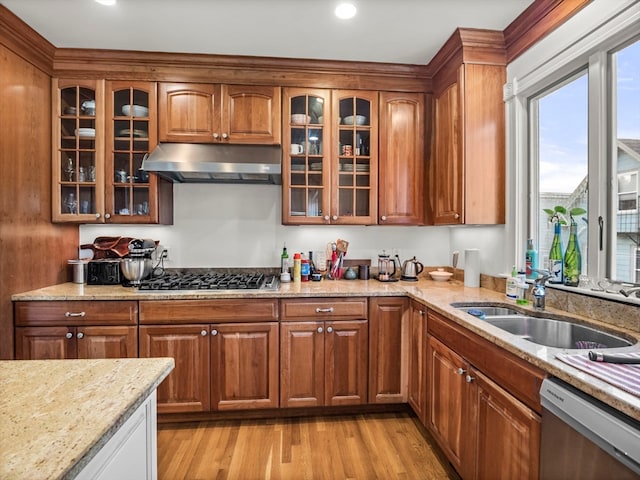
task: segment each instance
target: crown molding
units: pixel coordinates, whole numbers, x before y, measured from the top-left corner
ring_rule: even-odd
[[[56,50],[54,46],[5,7],[0,4],[0,44],[7,48],[48,75],[52,75],[53,69],[53,57]]]

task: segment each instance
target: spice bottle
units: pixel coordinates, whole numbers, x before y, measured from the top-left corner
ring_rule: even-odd
[[[300,253],[294,253],[293,260],[293,281],[296,282],[300,282],[301,280],[301,257]]]

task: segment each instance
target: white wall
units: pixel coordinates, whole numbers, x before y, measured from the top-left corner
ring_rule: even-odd
[[[372,260],[372,265],[377,265],[377,255],[384,249],[389,253],[398,248],[401,261],[414,256],[426,266],[450,265],[453,250],[460,250],[459,268],[464,266],[464,248],[477,248],[481,249],[481,269],[483,273],[496,274],[502,271],[504,244],[503,238],[504,226],[486,227],[469,227],[285,226],[281,225],[281,186],[265,185],[178,184],[174,186],[174,225],[168,226],[84,225],[80,227],[80,243],[90,243],[98,236],[124,236],[153,238],[169,248],[167,267],[278,267],[282,247],[285,241],[289,252],[323,249],[328,242],[341,238],[350,241],[348,258],[367,258]]]

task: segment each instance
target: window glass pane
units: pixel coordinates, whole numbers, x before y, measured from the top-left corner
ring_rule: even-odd
[[[538,144],[538,193],[539,216],[537,237],[539,248],[540,267],[548,269],[548,257],[554,232],[554,225],[548,221],[548,216],[542,209],[552,209],[556,206],[562,206],[568,211],[575,207],[587,208],[588,186],[587,182],[588,164],[587,126],[588,122],[588,85],[586,71],[551,91],[545,92],[537,98],[538,124],[538,138],[531,139]],[[587,241],[587,214],[576,217],[579,242],[582,254],[582,273],[586,275]],[[570,220],[568,212],[562,219],[567,223],[562,229],[563,252],[568,241]]]
[[[617,281],[640,282],[638,247],[640,243],[640,212],[638,208],[639,190],[638,180],[640,169],[640,40],[630,45],[612,55],[613,90],[615,94],[614,105],[615,110],[614,119],[614,136],[616,148],[614,162],[616,166],[617,190],[614,194],[613,201],[617,202],[616,237],[614,248],[615,270],[612,275]]]

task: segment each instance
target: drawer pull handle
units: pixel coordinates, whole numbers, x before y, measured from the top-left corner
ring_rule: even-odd
[[[71,312],[67,311],[65,314],[65,317],[84,317],[86,313],[84,311],[80,312]]]
[[[317,307],[315,311],[317,312],[315,313],[333,313],[334,309],[333,307],[323,308]]]

